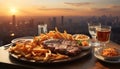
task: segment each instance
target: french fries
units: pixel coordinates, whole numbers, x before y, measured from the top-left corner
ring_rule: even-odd
[[[24,58],[37,61],[50,61],[62,59],[69,58],[67,55],[63,55],[58,53],[56,54],[57,53],[52,53],[49,49],[45,49],[43,45],[42,44],[43,41],[53,38],[54,39],[60,39],[71,40],[75,40],[75,38],[70,34],[68,34],[65,30],[64,33],[59,32],[57,28],[55,28],[55,31],[50,31],[49,33],[43,34],[38,35],[40,36],[35,36],[33,40],[33,42],[16,43],[16,46],[14,46],[10,48],[9,49],[10,52],[18,56],[18,58],[24,57]],[[86,45],[86,42],[83,42],[84,45]]]
[[[40,44],[45,40],[53,38],[54,39],[62,39],[71,40],[75,40],[71,34],[68,34],[65,30],[64,33],[59,32],[57,28],[55,28],[55,31],[49,31],[49,33],[43,34],[39,35],[41,36],[36,36],[33,41],[35,43]]]
[[[70,58],[68,56],[60,54],[56,54],[52,53],[49,49],[45,49],[42,44],[39,45],[33,42],[28,42],[30,43],[25,44],[27,43],[17,43],[16,46],[14,46],[10,48],[9,49],[10,52],[16,55],[17,55],[18,59],[19,58],[23,57],[29,60],[42,61],[46,61],[44,62],[48,61],[59,60],[59,59]],[[44,38],[40,40],[42,41],[47,38],[46,37],[45,35],[41,35],[44,37],[40,37],[40,38]],[[34,38],[38,38],[38,37],[36,37]]]

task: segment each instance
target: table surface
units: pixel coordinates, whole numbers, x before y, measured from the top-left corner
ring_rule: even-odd
[[[11,57],[10,56],[7,50],[3,50],[5,49],[2,47],[0,47],[0,65],[2,65],[4,67],[18,69],[24,69],[22,68],[28,69],[26,68],[31,69],[49,69],[47,68],[52,69],[120,69],[120,63],[110,63],[104,62],[94,57],[94,54],[93,56],[92,52],[89,54],[77,60],[70,62],[63,63],[51,64],[37,64],[25,62],[19,61]],[[113,42],[110,42],[108,45],[112,47],[120,48],[120,45],[117,44]]]

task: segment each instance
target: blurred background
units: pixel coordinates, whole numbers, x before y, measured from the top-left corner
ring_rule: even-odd
[[[113,41],[119,44],[120,44],[120,4],[120,0],[91,0],[93,1],[87,0],[58,0],[60,1],[56,0],[27,0],[23,1],[19,0],[0,0],[0,45],[2,45],[10,43],[12,39],[14,39],[20,37],[31,36],[35,36],[39,35],[38,32],[38,25],[45,24],[47,24],[47,29],[48,31],[53,30],[56,26],[60,32],[63,32],[65,29],[68,33],[75,34],[82,33],[90,36],[88,29],[87,23],[89,22],[100,23],[103,25],[108,25],[112,26],[111,39],[111,41]]]

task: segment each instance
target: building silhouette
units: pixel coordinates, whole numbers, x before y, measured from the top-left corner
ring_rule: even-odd
[[[12,23],[15,27],[16,23],[16,16],[14,15],[12,15]]]
[[[61,16],[61,24],[64,25],[64,16]]]
[[[52,22],[52,28],[55,28],[57,25],[57,21],[56,17],[53,17]]]

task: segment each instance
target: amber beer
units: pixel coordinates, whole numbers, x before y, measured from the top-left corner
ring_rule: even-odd
[[[103,42],[108,42],[110,38],[110,31],[112,30],[108,29],[102,29],[102,28],[99,30],[97,30],[97,37],[98,41]]]

